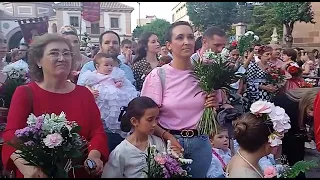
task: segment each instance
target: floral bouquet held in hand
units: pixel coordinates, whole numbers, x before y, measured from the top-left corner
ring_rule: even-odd
[[[168,146],[167,152],[159,153],[155,152],[157,151],[155,146],[154,145],[148,148],[148,153],[146,158],[147,164],[147,171],[145,171],[147,178],[189,178],[191,177],[186,170],[182,169],[182,165],[193,163],[191,159],[185,159],[181,157],[177,156],[177,154],[170,148],[171,144],[169,140],[167,148]]]
[[[199,84],[201,88],[203,93],[209,94],[215,91],[215,90],[219,90],[225,87],[230,87],[228,86],[242,76],[235,75],[236,70],[229,66],[228,67],[229,62],[221,57],[222,56],[211,51],[206,51],[203,58],[199,60],[194,62],[194,68],[193,75],[199,80]],[[204,134],[209,135],[216,131],[218,125],[216,119],[216,108],[205,108],[204,112],[198,125],[198,129],[200,134]],[[216,93],[218,98],[220,94]]]
[[[259,41],[259,37],[258,36],[253,33],[255,32],[249,31],[244,34],[245,35],[240,36],[240,39],[239,39],[237,47],[238,47],[239,52],[240,56],[244,56],[244,53],[251,48],[254,43]]]
[[[87,143],[79,134],[80,128],[75,122],[67,121],[65,114],[63,112],[58,116],[55,114],[47,114],[37,117],[31,113],[27,120],[27,127],[15,131],[16,140],[7,143],[17,149],[15,153],[28,162],[28,165],[38,167],[49,177],[54,178],[67,178],[70,170],[77,167],[73,165],[73,161],[82,157]]]
[[[18,86],[22,85],[28,82],[29,79],[28,76],[29,69],[26,63],[24,63],[17,61],[17,62],[7,65],[2,69],[2,73],[6,74],[7,78],[3,85],[1,86],[0,93],[0,98],[3,99],[5,107],[8,108],[9,108],[13,94],[15,90]]]
[[[301,172],[304,173],[312,168],[313,168],[317,167],[317,163],[314,161],[298,161],[291,167],[287,165],[284,165],[278,164],[274,166],[270,166],[265,168],[264,173],[264,178],[296,178]]]

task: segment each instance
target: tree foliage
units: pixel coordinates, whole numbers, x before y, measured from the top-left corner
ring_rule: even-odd
[[[193,25],[197,27],[202,31],[211,26],[217,26],[221,28],[226,31],[230,30],[231,26],[234,22],[236,18],[237,10],[237,3],[235,2],[187,2],[186,7],[187,5],[187,13],[189,17],[190,21],[192,21]]]
[[[314,13],[312,9],[311,8],[311,2],[275,2],[270,4],[274,7],[274,16],[276,20],[282,22],[286,29],[285,34],[285,40],[288,47],[291,47],[293,42],[292,32],[294,27],[294,23],[296,22],[315,23],[314,20]]]
[[[255,32],[255,34],[259,36],[260,38],[261,43],[266,44],[270,43],[271,39],[271,36],[273,32],[273,30],[274,26],[277,30],[278,36],[279,41],[281,41],[283,32],[283,26],[282,22],[276,19],[274,15],[275,13],[275,9],[271,6],[268,4],[263,4],[265,5],[258,6],[254,6],[253,11],[250,22],[248,25],[248,30]]]
[[[164,37],[171,23],[163,19],[157,19],[151,22],[152,23],[139,27],[141,26],[138,26],[134,29],[133,34],[133,38],[139,38],[142,33],[145,32],[150,32],[154,33],[158,36],[160,43],[161,44],[165,44],[165,37]]]

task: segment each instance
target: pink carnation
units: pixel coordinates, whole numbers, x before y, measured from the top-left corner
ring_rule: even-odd
[[[160,164],[160,165],[164,165],[166,161],[164,157],[157,155],[159,156],[157,156],[154,158],[156,162]]]
[[[50,134],[46,136],[47,137],[43,139],[44,144],[49,148],[53,148],[61,145],[61,144],[63,140],[62,136],[60,134],[56,133],[52,134]]]
[[[277,176],[276,168],[272,166],[268,166],[268,167],[264,169],[264,178],[272,178]]]

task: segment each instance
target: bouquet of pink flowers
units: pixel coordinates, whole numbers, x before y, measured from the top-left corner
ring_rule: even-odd
[[[193,160],[189,159],[185,159],[180,157],[170,149],[170,146],[168,146],[168,148],[167,152],[159,153],[156,152],[156,146],[152,146],[148,148],[148,153],[146,158],[147,164],[147,171],[145,171],[147,178],[188,178],[192,177],[188,174],[187,170],[182,169],[182,165],[187,164],[191,164]],[[171,145],[169,141],[168,145]]]
[[[68,171],[73,168],[76,168],[75,161],[83,156],[83,152],[86,148],[87,142],[78,134],[81,128],[74,122],[68,121],[63,111],[60,115],[52,114],[47,114],[37,117],[33,114],[29,115],[27,122],[27,127],[15,131],[16,139],[7,143],[17,149],[16,153],[22,158],[28,162],[28,165],[40,167],[47,176],[53,178],[68,178]]]

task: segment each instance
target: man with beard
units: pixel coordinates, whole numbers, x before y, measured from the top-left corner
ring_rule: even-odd
[[[118,34],[116,32],[112,31],[106,31],[100,35],[99,40],[100,48],[100,52],[107,53],[111,55],[111,56],[118,57],[120,53],[120,38]],[[134,85],[135,81],[131,68],[123,63],[118,59],[118,61],[115,61],[114,67],[118,67],[124,71],[127,79]],[[89,70],[92,71],[96,70],[93,61],[92,61],[85,63],[81,70],[79,78],[77,84],[79,85],[83,85],[83,81],[81,77],[82,73],[83,73]]]
[[[226,35],[224,31],[216,27],[209,27],[203,34],[202,41],[202,45],[201,49],[197,50],[197,52],[192,55],[191,58],[192,61],[196,61],[200,59],[202,59],[203,54],[208,50],[210,50],[216,53],[221,53],[227,41]]]

